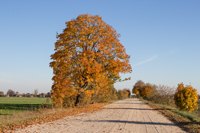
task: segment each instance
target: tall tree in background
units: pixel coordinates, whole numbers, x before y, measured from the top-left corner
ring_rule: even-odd
[[[109,86],[119,79],[119,73],[127,73],[132,71],[130,66],[129,61],[130,56],[127,55],[124,46],[120,42],[118,38],[120,37],[112,27],[104,22],[100,16],[96,15],[94,16],[86,14],[77,16],[79,17],[70,21],[66,22],[66,27],[63,31],[63,33],[57,35],[57,40],[55,44],[55,53],[51,55],[52,62],[50,63],[50,67],[52,67],[54,75],[52,79],[54,82],[52,88],[52,99],[62,106],[64,98],[69,97],[76,95],[78,98],[84,92],[90,93],[94,96],[98,96],[99,94],[103,95],[103,92],[108,92]]]
[[[34,94],[35,96],[38,95],[38,89],[34,89]]]

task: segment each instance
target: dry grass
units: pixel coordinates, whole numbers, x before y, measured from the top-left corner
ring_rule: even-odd
[[[168,105],[174,107],[175,107],[174,96],[175,90],[177,90],[173,87],[171,87],[163,85],[159,85],[156,89],[155,92],[147,96],[147,100],[151,101],[155,103],[166,105]]]
[[[176,108],[161,104],[156,104],[152,102],[141,99],[139,100],[141,100],[147,104],[152,108],[160,112],[169,119],[178,124],[188,132],[196,133],[200,133],[200,117],[198,117],[198,116],[191,112],[181,111]]]
[[[37,109],[37,111],[25,111],[11,115],[6,115],[6,116],[1,118],[0,121],[0,132],[4,132],[8,130],[13,130],[19,128],[23,128],[29,125],[41,123],[48,122],[55,120],[57,120],[63,118],[67,116],[75,115],[81,113],[89,113],[100,110],[102,109],[100,108],[106,105],[106,103],[96,103],[94,104],[87,105],[80,107],[70,108],[64,109],[66,108],[60,109],[62,108],[43,109]]]

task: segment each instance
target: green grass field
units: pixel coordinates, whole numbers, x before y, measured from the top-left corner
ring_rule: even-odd
[[[46,107],[50,105],[47,105],[47,98],[19,98],[7,97],[9,98],[0,97],[0,116],[3,115],[10,115],[14,113],[18,113],[24,111],[30,110],[30,111],[35,110],[36,107],[37,109],[42,107]],[[49,100],[49,104],[53,103],[52,102],[50,98]]]

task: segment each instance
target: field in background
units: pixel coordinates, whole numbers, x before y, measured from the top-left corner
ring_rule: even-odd
[[[48,98],[27,98],[21,97],[23,98],[18,97],[20,98],[16,97],[18,98],[12,97],[0,97],[0,104],[41,104],[47,101],[45,100]]]
[[[8,115],[12,115],[14,113],[19,113],[25,111],[34,111],[36,109],[43,107],[50,106],[46,104],[48,103],[49,104],[53,103],[51,99],[47,100],[49,98],[22,98],[6,97],[6,98],[4,97],[0,97],[0,119],[3,116]],[[47,102],[48,101],[50,102]]]

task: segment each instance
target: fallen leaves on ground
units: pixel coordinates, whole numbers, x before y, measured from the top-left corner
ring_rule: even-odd
[[[102,107],[106,105],[106,103],[94,103],[96,104],[92,104],[79,107],[64,109],[60,111],[56,112],[52,114],[40,117],[33,117],[28,119],[24,121],[19,121],[18,123],[5,125],[4,124],[3,129],[0,129],[0,132],[5,132],[9,130],[15,130],[19,128],[24,128],[30,125],[37,124],[41,124],[46,122],[50,122],[61,119],[67,116],[71,116],[76,115],[82,113],[91,113],[96,111],[100,111]]]

